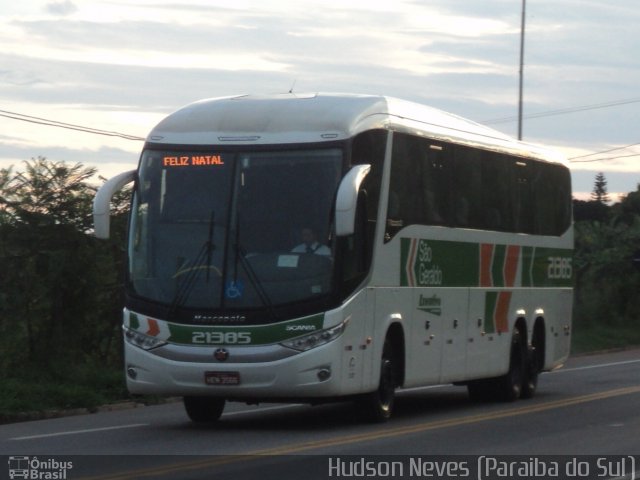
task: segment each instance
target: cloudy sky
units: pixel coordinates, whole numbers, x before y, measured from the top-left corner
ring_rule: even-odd
[[[382,94],[425,103],[489,125],[508,134],[516,136],[521,0],[185,0],[19,0],[1,2],[0,20],[0,167],[16,165],[37,156],[94,166],[107,176],[135,167],[142,141],[92,134],[16,120],[28,116],[142,137],[164,116],[187,103],[203,98],[246,93],[269,93],[325,91]],[[523,139],[555,147],[571,158],[576,196],[591,192],[596,171],[604,171],[612,195],[634,191],[640,178],[640,78],[640,5],[634,0],[527,0]]]

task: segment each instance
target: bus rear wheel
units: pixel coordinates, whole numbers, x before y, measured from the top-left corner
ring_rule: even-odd
[[[504,376],[498,378],[498,388],[497,393],[500,400],[507,402],[512,402],[520,398],[527,373],[528,358],[526,345],[519,329],[517,327],[513,332],[511,344],[509,370]]]
[[[545,352],[544,348],[545,344],[545,338],[544,323],[541,321],[537,321],[533,332],[532,341],[527,350],[527,359],[526,374],[521,397],[526,399],[531,398],[535,395],[537,387],[539,373],[543,370]]]
[[[535,394],[537,387],[539,372],[539,364],[537,351],[534,346],[529,346],[527,349],[526,363],[525,370],[525,375],[522,387],[521,398],[526,399],[533,398]]]
[[[530,370],[531,364],[531,358],[519,329],[516,328],[513,333],[511,342],[509,366],[507,373],[498,377],[470,381],[467,386],[470,399],[475,402],[486,402],[497,401],[512,402],[522,397],[533,396],[537,382],[537,375],[534,370]]]
[[[184,406],[187,414],[191,421],[195,423],[212,423],[218,421],[222,414],[225,406],[225,398],[199,397],[185,396],[183,399]]]
[[[378,423],[385,422],[391,417],[395,400],[395,391],[397,386],[396,371],[396,366],[394,360],[394,353],[392,343],[388,340],[386,340],[383,347],[379,385],[378,389],[361,397],[357,403],[359,409],[365,420]]]

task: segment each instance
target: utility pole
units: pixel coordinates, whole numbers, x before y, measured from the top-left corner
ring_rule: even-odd
[[[525,29],[526,7],[526,0],[522,0],[521,30],[520,53],[519,82],[519,90],[518,113],[518,140],[522,140],[522,128],[523,106],[523,88],[524,66],[524,49]]]

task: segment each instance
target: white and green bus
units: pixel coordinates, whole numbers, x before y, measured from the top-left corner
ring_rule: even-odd
[[[561,155],[518,141],[491,129],[429,107],[382,96],[327,94],[243,96],[198,101],[168,116],[149,133],[137,170],[116,176],[101,187],[94,202],[96,236],[109,237],[109,200],[125,184],[134,181],[128,240],[128,267],[123,328],[128,389],[135,394],[182,396],[189,417],[198,423],[218,420],[227,401],[260,402],[319,402],[353,398],[370,419],[385,420],[391,415],[396,389],[451,383],[466,385],[472,398],[513,400],[534,395],[539,372],[559,368],[569,354],[572,306],[572,226],[570,173]]]

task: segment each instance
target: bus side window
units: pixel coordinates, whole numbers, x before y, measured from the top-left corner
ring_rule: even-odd
[[[540,163],[537,167],[534,181],[535,203],[535,229],[537,234],[560,236],[570,225],[570,212],[568,207],[570,203],[568,198],[570,190],[570,177],[568,172],[558,165]]]
[[[531,161],[515,158],[512,162],[512,172],[513,178],[512,182],[513,188],[512,197],[514,225],[514,230],[519,233],[534,233],[534,211],[532,185],[532,180],[534,165]]]
[[[491,152],[485,152],[482,164],[482,177],[483,195],[482,204],[484,211],[484,228],[488,230],[503,231],[513,231],[513,224],[512,211],[509,184],[510,175],[509,168],[509,164],[505,156]]]
[[[407,136],[396,132],[393,137],[393,146],[391,162],[391,172],[390,176],[385,233],[385,242],[390,241],[397,233],[401,229],[405,226],[407,213],[405,205],[403,192],[409,188],[406,182],[407,178],[407,165],[408,161],[406,140]]]
[[[364,180],[360,188],[356,213],[354,234],[343,240],[345,256],[342,277],[345,284],[345,291],[350,291],[358,285],[364,278],[369,270],[372,260],[382,178],[382,174],[388,131],[384,130],[370,130],[362,133],[355,137],[351,146],[351,166],[359,164],[371,164],[371,170]]]
[[[452,177],[452,188],[454,201],[453,227],[478,228],[483,228],[482,214],[480,213],[482,208],[482,185],[480,152],[466,147],[458,146],[454,146],[454,158],[453,162],[454,170]]]
[[[426,139],[421,141],[420,159],[424,164],[422,170],[422,175],[424,211],[424,217],[420,223],[428,225],[449,225],[451,215],[450,211],[451,199],[451,173],[452,167],[451,156],[452,148],[448,145],[437,144],[432,141]]]
[[[394,136],[388,199],[385,241],[389,241],[403,228],[410,225],[427,223],[425,210],[429,202],[427,201],[429,189],[424,183],[424,173],[428,168],[425,147],[421,140],[406,134],[395,132]]]

